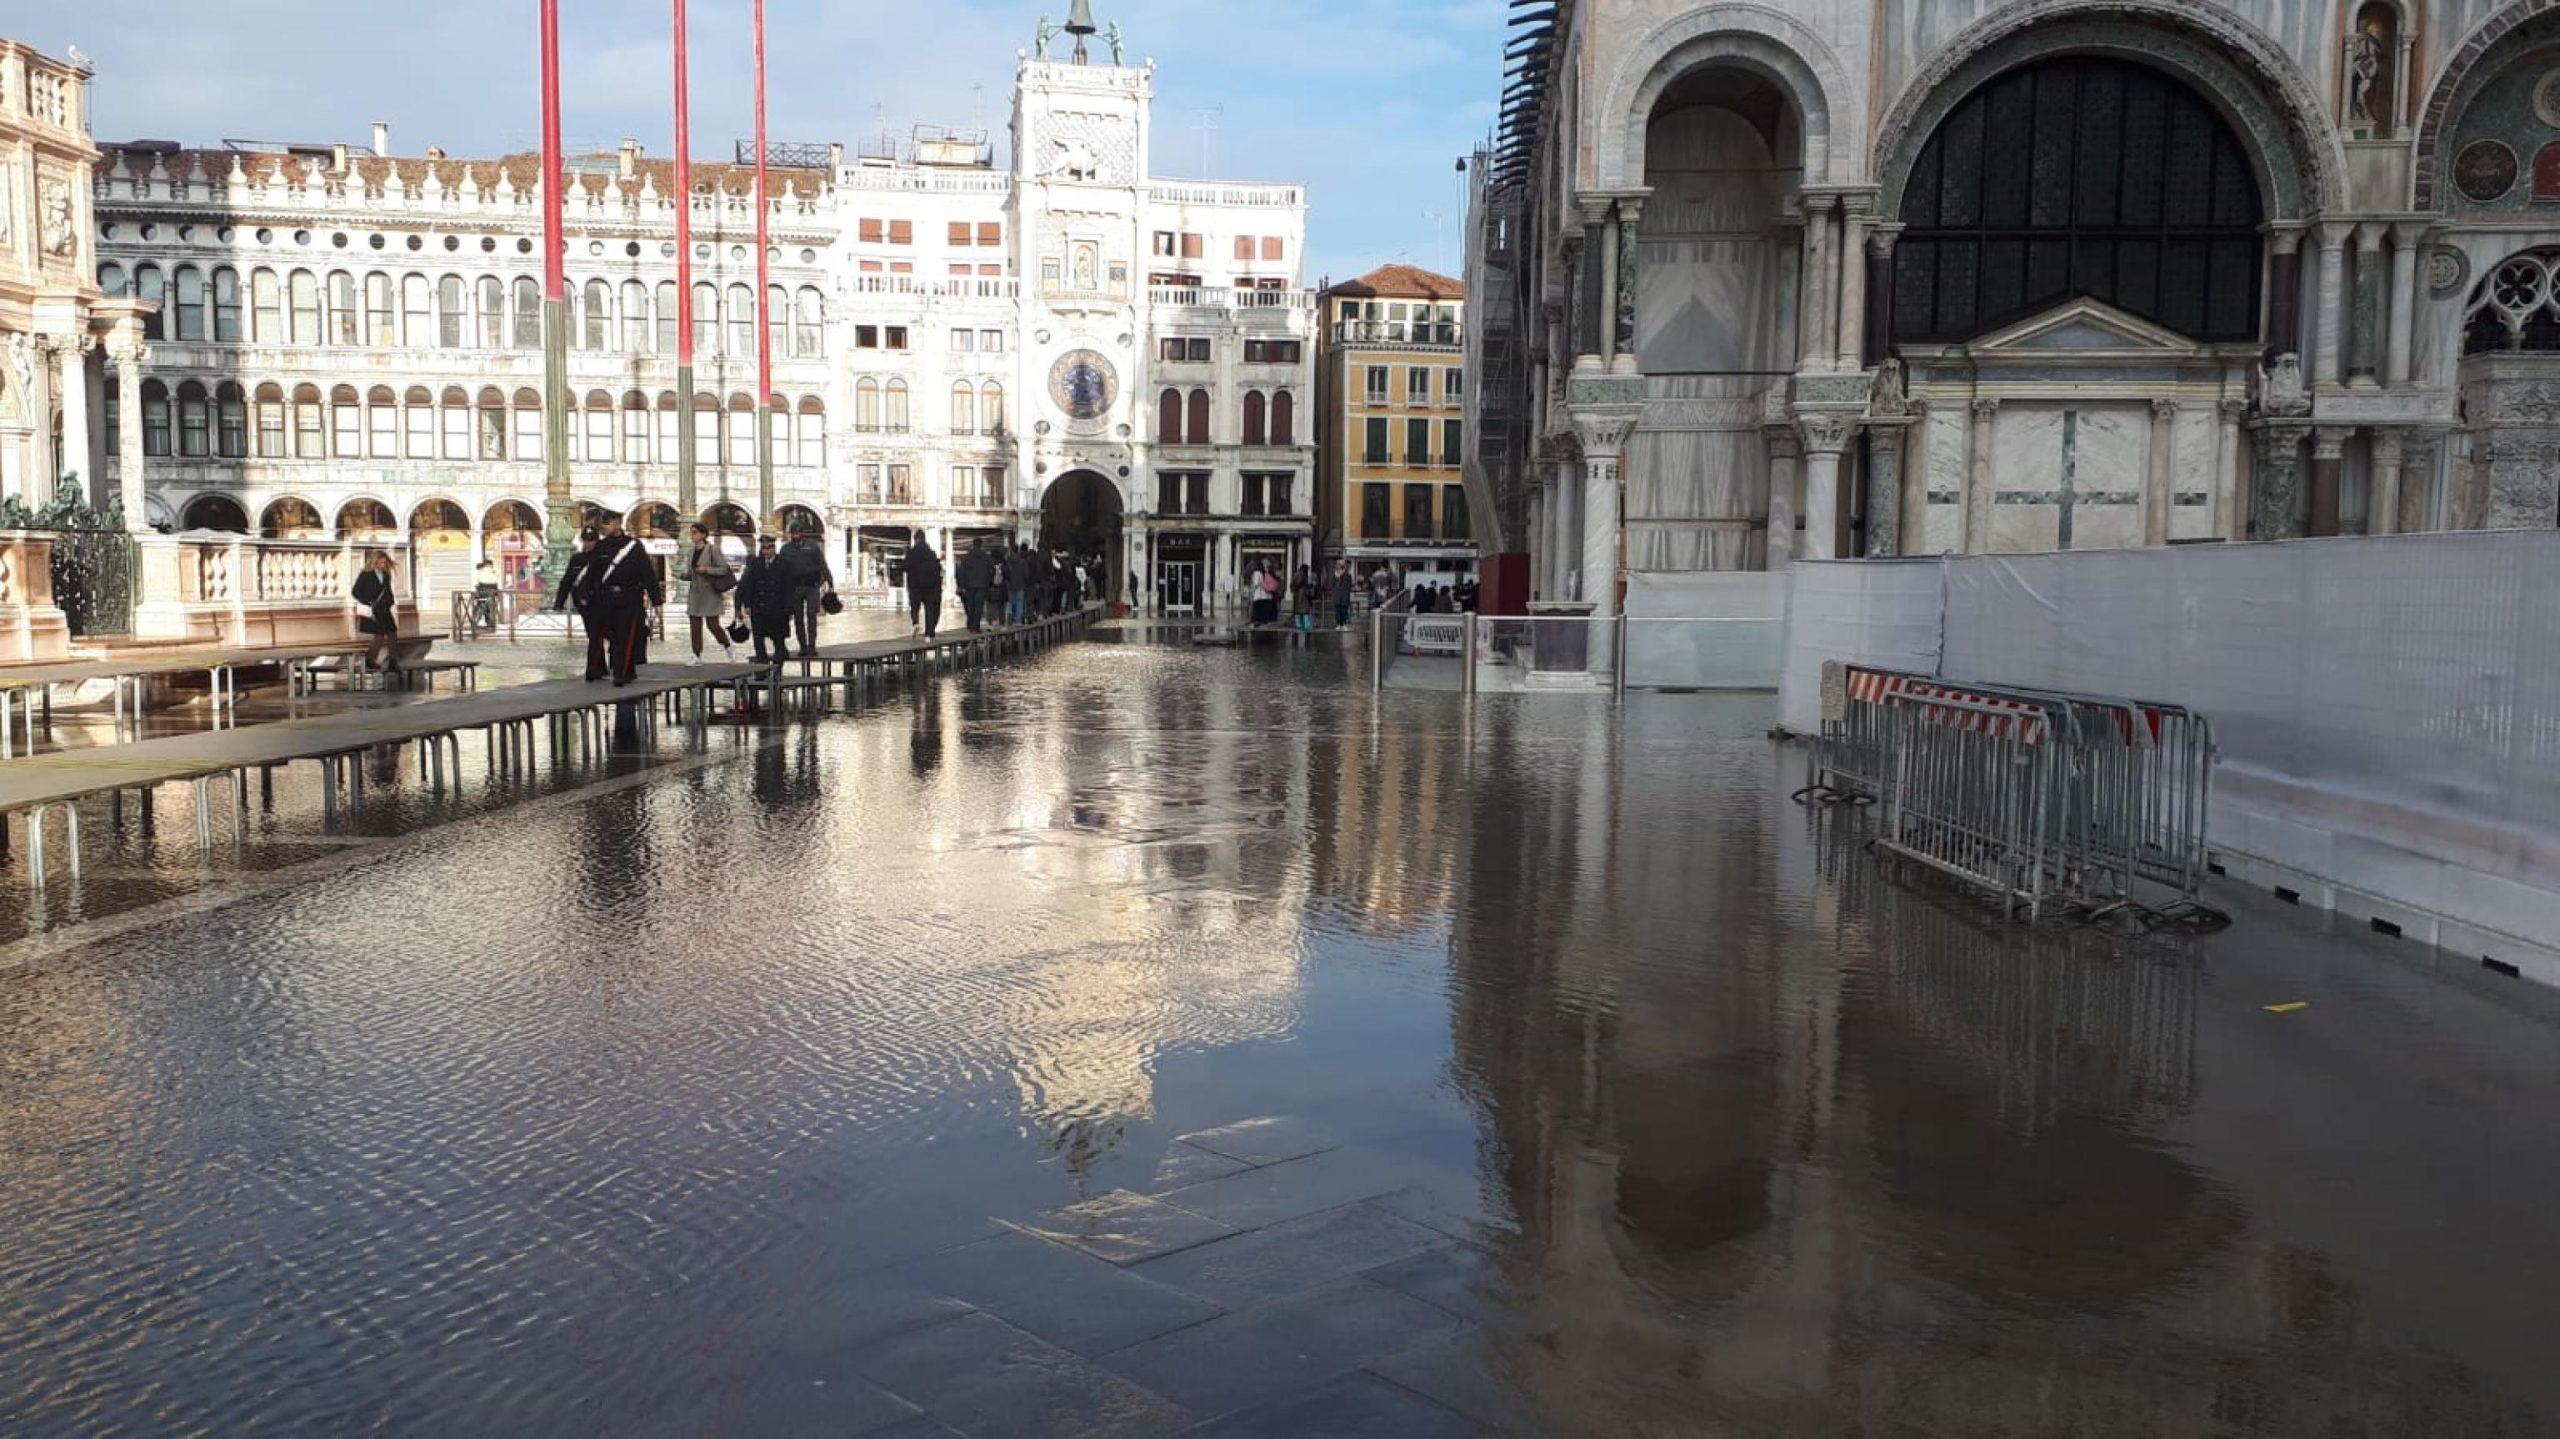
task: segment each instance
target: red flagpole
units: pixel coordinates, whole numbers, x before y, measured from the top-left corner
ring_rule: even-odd
[[[677,335],[676,346],[679,421],[677,427],[678,505],[688,523],[699,518],[696,477],[698,461],[695,423],[693,253],[690,218],[691,198],[687,0],[673,0],[674,159]]]
[[[764,0],[753,0],[755,193],[756,205],[756,281],[758,364],[758,464],[760,508],[770,517],[775,506],[772,445],[773,392],[771,338],[773,322],[769,268],[769,179],[767,166],[765,12]]]
[[[558,0],[542,0],[540,11],[540,90],[542,166],[540,184],[543,202],[544,284],[541,319],[545,359],[544,414],[545,418],[546,566],[549,573],[560,574],[572,550],[575,519],[570,492],[567,459],[566,376],[565,205],[560,103]]]

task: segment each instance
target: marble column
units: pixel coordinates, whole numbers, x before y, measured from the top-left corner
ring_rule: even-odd
[[[137,332],[121,337],[110,352],[116,368],[116,402],[118,409],[118,495],[126,528],[137,533],[145,530],[146,491],[141,399],[142,367],[148,353]]]
[[[2380,222],[2367,222],[2354,227],[2354,262],[2349,291],[2350,313],[2349,384],[2361,388],[2373,387],[2380,367],[2378,356],[2382,334],[2383,274],[2382,243],[2386,229]]]
[[[1597,290],[1594,248],[1597,242],[1597,227],[1586,223],[1578,234],[1569,232],[1562,241],[1562,258],[1567,297],[1562,322],[1565,345],[1565,362],[1570,365],[1581,355],[1598,353],[1596,328]]]
[[[1832,295],[1830,230],[1835,199],[1832,195],[1808,193],[1801,197],[1804,214],[1803,258],[1800,270],[1799,301],[1800,368],[1829,369],[1834,361],[1834,333],[1830,305]]]
[[[2315,537],[2337,536],[2340,532],[2340,498],[2343,446],[2354,432],[2351,427],[2319,426],[2313,432],[2312,484],[2308,533]]]
[[[1998,399],[1977,399],[1972,402],[1968,468],[1963,505],[1962,549],[1967,553],[1987,552],[1991,547],[1991,521],[1993,490],[1993,434],[1999,403]]]
[[[2307,427],[2297,424],[2266,425],[2257,432],[2258,457],[2250,488],[2253,539],[2278,540],[2299,537],[2303,532],[2300,517],[2300,448]]]
[[[1854,421],[1841,415],[1799,415],[1798,425],[1803,437],[1804,514],[1805,522],[1801,559],[1831,559],[1839,556],[1838,533],[1840,517],[1840,466],[1843,451],[1855,429]]]
[[[1801,450],[1793,425],[1764,425],[1763,434],[1768,451],[1769,496],[1767,528],[1764,543],[1764,570],[1783,569],[1795,556],[1798,504],[1796,496]]]
[[[1907,422],[1870,422],[1867,428],[1868,439],[1866,485],[1867,518],[1865,555],[1870,558],[1890,557],[1900,552],[1900,514],[1902,503],[1902,460]]]
[[[1841,231],[1838,264],[1840,275],[1837,357],[1842,369],[1861,369],[1866,347],[1866,229],[1871,202],[1866,195],[1843,196],[1840,201]]]
[[[1581,576],[1582,536],[1581,514],[1583,493],[1581,477],[1582,465],[1578,455],[1559,462],[1557,473],[1554,520],[1557,543],[1551,576],[1552,598],[1566,600],[1580,598],[1582,582]]]
[[[2244,503],[2239,471],[2241,421],[2247,410],[2246,401],[2227,399],[2218,404],[2218,440],[2216,460],[2215,535],[2226,540],[2247,539]]]
[[[2425,222],[2400,222],[2390,227],[2391,242],[2389,320],[2385,359],[2385,383],[2394,388],[2409,385],[2415,373],[2413,347],[2417,306],[2417,259],[2428,227]]]
[[[1901,523],[1897,540],[1898,554],[1921,554],[1927,541],[1927,456],[1930,407],[1924,400],[1910,401],[1911,421],[1894,437],[1897,443],[1897,458],[1902,474]]]
[[[95,494],[89,415],[88,357],[95,343],[87,334],[64,336],[57,341],[57,391],[62,409],[62,473],[77,473],[83,494]]]
[[[2318,226],[2317,323],[2314,377],[2318,384],[2334,386],[2342,382],[2346,298],[2345,247],[2355,227],[2351,224],[2325,223]]]
[[[2371,479],[2366,534],[2387,535],[2397,532],[2404,457],[2404,439],[2401,431],[2387,428],[2374,431],[2371,438],[2370,463]]]
[[[2175,423],[2179,407],[2173,399],[2154,399],[2150,406],[2152,416],[2147,455],[2147,472],[2143,500],[2144,543],[2148,545],[2160,545],[2168,542],[2175,477],[2174,459]]]
[[[1577,412],[1575,422],[1583,456],[1580,557],[1582,587],[1578,598],[1591,602],[1594,616],[1613,616],[1619,612],[1619,580],[1622,548],[1621,456],[1624,443],[1635,424],[1636,410],[1613,408],[1598,412]]]
[[[1619,326],[1617,318],[1621,260],[1620,227],[1614,214],[1602,223],[1597,242],[1601,246],[1597,322],[1599,326],[1599,355],[1604,367],[1613,367],[1618,351]]]
[[[2399,490],[2399,512],[2395,518],[2396,530],[2402,533],[2415,533],[2431,529],[2434,523],[2429,503],[2436,484],[2437,462],[2442,443],[2441,434],[2421,431],[2409,438],[2403,446],[2403,467]]]
[[[1626,195],[1617,202],[1617,251],[1614,296],[1615,341],[1612,368],[1620,373],[1637,373],[1636,335],[1639,252],[1643,199]]]
[[[2302,233],[2297,225],[2285,225],[2269,231],[2269,320],[2267,349],[2271,354],[2300,353],[2299,314],[2300,289],[2299,256]]]
[[[1880,364],[1886,351],[1893,322],[1894,275],[1893,251],[1902,225],[1884,222],[1871,228],[1866,239],[1866,321],[1863,348],[1859,356],[1862,369]]]

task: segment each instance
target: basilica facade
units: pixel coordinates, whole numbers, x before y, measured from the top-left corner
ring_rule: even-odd
[[[1479,409],[1470,477],[1509,548],[1531,550],[1538,593],[1616,607],[1627,575],[1770,569],[1798,557],[2034,550],[2555,523],[2560,491],[2560,0],[2359,0],[2329,8],[2250,0],[1825,0],[1780,8],[1739,0],[1520,0],[1502,134],[1478,159],[1469,282],[1478,299]]]
[[[570,157],[566,195],[571,485],[581,514],[618,513],[663,551],[697,518],[733,536],[792,526],[823,528],[843,585],[885,591],[889,558],[921,530],[940,548],[1019,536],[1104,554],[1117,597],[1186,609],[1249,567],[1306,562],[1315,541],[1312,430],[1314,304],[1300,281],[1305,196],[1298,185],[1161,180],[1150,167],[1154,68],[1046,31],[1020,58],[1005,161],[984,135],[934,130],[865,146],[773,147],[768,289],[757,294],[752,166],[695,163],[691,196],[677,195],[671,164],[627,140],[618,151]],[[370,143],[199,147],[148,141],[103,144],[95,165],[94,297],[142,315],[130,347],[89,359],[91,388],[131,394],[64,442],[85,473],[138,473],[143,518],[161,527],[234,529],[282,537],[404,535],[415,543],[428,602],[488,557],[514,585],[537,585],[545,522],[539,158],[397,154],[379,125]],[[690,204],[696,396],[692,414],[677,412],[675,218]],[[770,330],[774,386],[771,505],[760,490],[756,397],[758,325]],[[678,436],[694,434],[698,481],[691,506],[679,504]]]

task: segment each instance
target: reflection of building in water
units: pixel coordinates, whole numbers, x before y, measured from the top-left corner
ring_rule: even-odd
[[[2318,1432],[2371,1395],[2362,1360],[2434,1396],[2473,1376],[2456,1365],[2407,1357],[2365,1326],[2355,1279],[2254,1223],[2242,1190],[2191,1154],[2198,971],[2157,944],[1987,928],[1921,894],[1874,883],[1856,821],[1792,810],[1754,746],[1629,741],[1496,717],[1478,720],[1472,764],[1519,780],[1425,838],[1461,854],[1451,945],[1455,1077],[1485,1119],[1489,1171],[1518,1228],[1501,1269],[1529,1344],[1492,1341],[1539,1416],[1572,1433],[1836,1432],[1886,1415],[1922,1431],[1955,1430],[1989,1412],[2038,1431],[2204,1432],[2248,1413],[2282,1416],[2263,1432]],[[2159,1374],[2192,1371],[2215,1382],[2164,1387]],[[2093,1374],[2093,1352],[2139,1358]],[[1961,1385],[1929,1382],[1962,1359]],[[2306,1371],[2353,1382],[2303,1386]]]

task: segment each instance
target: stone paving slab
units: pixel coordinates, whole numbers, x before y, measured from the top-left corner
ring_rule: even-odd
[[[1288,1298],[1230,1314],[1110,1354],[1102,1361],[1114,1372],[1199,1413],[1217,1415],[1302,1395],[1378,1357],[1456,1332],[1460,1321],[1425,1302],[1355,1277],[1305,1291]]]
[[[1229,1414],[1190,1432],[1199,1439],[1462,1439],[1485,1432],[1477,1422],[1377,1375],[1360,1371],[1302,1396],[1255,1409]]]
[[[1455,1243],[1441,1243],[1434,1247],[1363,1271],[1366,1278],[1430,1303],[1474,1324],[1499,1326],[1509,1322],[1513,1311],[1497,1299],[1498,1280],[1490,1271],[1490,1260],[1483,1252]]]
[[[1300,1116],[1277,1115],[1260,1117],[1179,1136],[1177,1141],[1252,1165],[1264,1165],[1309,1155],[1334,1147],[1339,1143],[1329,1132]]]
[[[1040,1339],[1076,1353],[1090,1355],[1117,1349],[1217,1317],[1220,1308],[1209,1300],[1170,1288],[1088,1255],[1028,1233],[1016,1232],[947,1250],[891,1271],[891,1280],[915,1279],[938,1293],[969,1303]]]
[[[1305,1157],[1247,1169],[1231,1175],[1159,1193],[1156,1198],[1241,1228],[1252,1228],[1365,1200],[1378,1199],[1418,1183],[1437,1182],[1436,1166],[1385,1151],[1355,1146],[1322,1151]]]
[[[1021,1228],[1115,1264],[1126,1265],[1206,1244],[1238,1233],[1235,1227],[1127,1190],[1119,1190],[1070,1206],[1051,1210]]]
[[[1118,1374],[983,1313],[893,1337],[854,1356],[853,1366],[861,1375],[926,1410],[939,1422],[965,1435],[1112,1439],[1116,1436],[1158,1436],[1178,1432],[1194,1420],[1193,1413]]]
[[[1439,1338],[1369,1362],[1364,1368],[1494,1430],[1506,1433],[1534,1434],[1544,1432],[1532,1418],[1525,1403],[1493,1375],[1495,1368],[1483,1347],[1492,1341],[1481,1331],[1466,1331]]]
[[[1286,1221],[1138,1264],[1132,1273],[1196,1293],[1232,1310],[1284,1296],[1446,1244],[1439,1232],[1415,1225],[1372,1205],[1355,1204]]]

